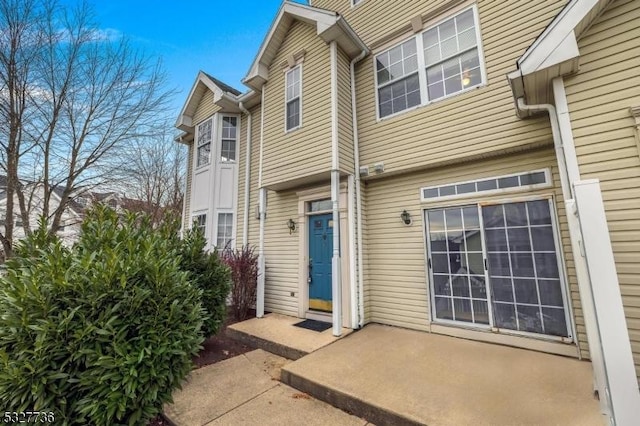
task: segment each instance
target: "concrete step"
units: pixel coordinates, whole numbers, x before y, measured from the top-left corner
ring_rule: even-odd
[[[226,330],[228,336],[256,349],[261,349],[285,358],[296,360],[332,343],[349,334],[353,330],[342,328],[342,337],[334,337],[331,329],[320,332],[293,326],[303,319],[271,313],[261,318],[254,318],[230,325]]]

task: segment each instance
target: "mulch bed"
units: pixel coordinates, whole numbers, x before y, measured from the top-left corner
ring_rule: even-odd
[[[228,326],[237,322],[229,308],[229,314],[221,330],[215,335],[210,337],[203,342],[203,348],[197,356],[193,360],[197,368],[199,368],[219,362],[253,350],[253,348],[238,342],[229,337],[226,332]],[[160,416],[156,416],[147,426],[170,426],[170,424]],[[255,310],[251,310],[247,319],[255,317]]]

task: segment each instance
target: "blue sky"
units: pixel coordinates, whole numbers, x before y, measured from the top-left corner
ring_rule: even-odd
[[[280,5],[282,0],[259,0],[244,2],[229,0],[184,0],[179,2],[163,0],[91,0],[95,9],[97,22],[102,30],[125,35],[148,54],[162,59],[170,85],[179,91],[174,100],[176,117],[200,69],[244,92],[246,88],[240,81],[246,73]]]

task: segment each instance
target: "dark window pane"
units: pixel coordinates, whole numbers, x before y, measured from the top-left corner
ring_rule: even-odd
[[[448,247],[449,251],[452,252],[457,252],[461,251],[462,235],[462,231],[447,231]]]
[[[514,279],[514,287],[516,299],[516,302],[521,303],[538,304],[538,298],[536,284],[535,280],[526,280]]]
[[[494,306],[495,325],[500,328],[517,329],[517,324],[516,322],[514,305],[510,304],[498,303],[494,303],[493,308]]]
[[[557,261],[555,253],[535,253],[536,270],[538,277],[545,278],[557,278],[559,277],[557,265]]]
[[[562,294],[560,280],[539,280],[539,284],[541,303],[544,305],[556,306],[561,307],[563,306]]]
[[[478,251],[478,252],[482,250],[480,230],[474,230],[470,231],[465,231],[465,237],[466,241],[464,246],[467,251]]]
[[[392,114],[393,110],[391,101],[383,103],[380,103],[380,106],[379,111],[380,117],[385,117]]]
[[[551,224],[551,220],[549,206],[549,202],[546,200],[540,200],[536,201],[527,202],[527,206],[529,213],[529,218],[531,225],[538,225]]]
[[[444,210],[432,210],[427,213],[429,228],[430,232],[444,231]]]
[[[482,212],[484,225],[485,229],[501,227],[505,226],[504,222],[503,209],[503,205],[495,205],[493,206],[487,206],[482,208]]]
[[[433,278],[434,282],[434,291],[436,295],[440,295],[451,296],[451,287],[449,284],[449,275],[442,275],[434,274]]]
[[[449,209],[445,210],[445,214],[447,227],[447,230],[451,230],[453,229],[458,230],[462,229],[462,222],[461,211],[458,207],[453,209]]]
[[[489,272],[490,276],[510,276],[511,272],[509,264],[509,258],[507,254],[490,253],[488,254]]]
[[[545,183],[545,173],[543,172],[537,172],[533,173],[529,173],[521,175],[520,176],[520,180],[522,185],[529,185]]]
[[[432,252],[446,252],[447,248],[446,239],[445,233],[430,233],[431,248]]]
[[[465,256],[458,253],[453,253],[449,255],[450,263],[450,270],[451,274],[455,274],[466,273],[461,267],[462,263],[460,262],[462,261],[461,256]]]
[[[478,191],[485,191],[497,189],[497,181],[494,179],[488,179],[490,180],[486,180],[478,182],[477,181],[477,185]]]
[[[494,300],[499,301],[509,302],[513,302],[513,291],[512,286],[511,279],[507,278],[491,278],[490,280],[493,297]]]
[[[484,274],[484,266],[482,253],[467,253],[468,264],[466,268],[471,274],[481,275]]]
[[[386,86],[386,87],[379,89],[379,102],[383,103],[391,101],[392,98],[391,93],[391,88],[390,86]]]
[[[452,185],[448,186],[440,187],[440,196],[456,195],[455,194],[455,186]]]
[[[519,325],[519,330],[524,331],[542,333],[543,331],[539,308],[537,306],[533,306],[517,305]]]
[[[456,76],[445,80],[445,88],[446,94],[450,94],[458,92],[462,90],[462,86],[461,79],[460,75],[456,75]]]
[[[510,177],[499,178],[498,181],[498,187],[501,188],[511,188],[519,186],[519,181],[517,176],[512,176]]]
[[[434,189],[425,189],[424,192],[424,198],[434,198],[438,197],[438,189],[436,188],[432,188]]]
[[[525,203],[511,203],[504,205],[505,210],[505,214],[507,226],[528,226],[527,217]]]
[[[444,86],[442,82],[438,82],[433,84],[429,84],[428,88],[428,92],[429,100],[434,100],[440,98],[444,96]]]
[[[552,227],[550,226],[544,226],[542,227],[535,227],[531,228],[531,231],[533,243],[533,249],[536,251],[555,251],[555,246]]]
[[[470,300],[466,299],[454,299],[455,315],[455,320],[460,321],[469,322],[473,321],[471,309],[471,305]]]
[[[476,191],[475,184],[476,183],[464,183],[466,184],[462,184],[456,185],[457,189],[457,193],[460,194],[475,192]]]
[[[449,273],[449,256],[446,254],[432,254],[432,269],[434,273]]]
[[[474,313],[475,323],[489,324],[489,320],[487,302],[485,301],[473,300],[473,307]]]
[[[511,228],[507,230],[508,234],[509,249],[512,251],[531,251],[529,232],[528,228]]]
[[[465,297],[469,297],[469,288],[468,277],[465,275],[457,275],[452,277],[452,290],[454,296]]]
[[[472,297],[476,298],[485,299],[487,298],[486,287],[485,280],[483,276],[471,276],[470,279],[471,285],[471,289]]]
[[[544,325],[546,334],[567,337],[568,335],[566,324],[566,321],[564,309],[550,308],[543,308],[542,309]]]
[[[472,206],[474,207],[469,207],[463,208],[464,226],[466,230],[473,229],[479,229],[479,219],[478,210],[476,206]]]
[[[531,253],[511,253],[510,256],[512,264],[512,272],[514,277],[534,277],[533,259],[532,258]]]
[[[451,300],[450,298],[439,297],[435,297],[435,303],[436,317],[442,319],[453,319],[453,314]]]
[[[485,231],[485,235],[487,247],[488,252],[503,251],[507,251],[507,243],[506,238],[505,229],[489,229]]]

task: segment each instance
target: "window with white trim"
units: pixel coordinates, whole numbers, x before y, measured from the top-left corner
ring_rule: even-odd
[[[362,0],[352,0],[351,2],[352,6],[355,6],[362,2]]]
[[[223,162],[236,162],[237,133],[237,117],[231,116],[223,116],[222,121],[222,126],[221,149],[220,160]]]
[[[301,98],[301,66],[299,65],[286,72],[285,84],[286,86],[286,100],[285,123],[285,129],[288,131],[298,128],[301,124],[302,107]]]
[[[221,250],[231,248],[230,245],[232,240],[233,226],[233,213],[219,213],[218,216],[217,232],[216,243],[216,247]]]
[[[484,81],[481,59],[481,50],[475,5],[437,25],[386,51],[375,56],[376,87],[378,99],[378,117],[383,118],[411,108],[431,102],[481,85]]]
[[[431,291],[432,314],[434,321],[453,322],[520,333],[532,333],[565,338],[570,336],[570,331],[565,288],[561,271],[559,244],[552,200],[546,198],[528,201],[473,204],[456,207],[434,208],[425,211],[428,265]]]
[[[193,221],[193,227],[199,230],[204,235],[206,235],[206,214],[201,214],[193,216],[192,223]]]
[[[197,167],[206,165],[210,163],[210,156],[212,137],[212,120],[209,119],[199,125],[198,124],[197,145]]]

